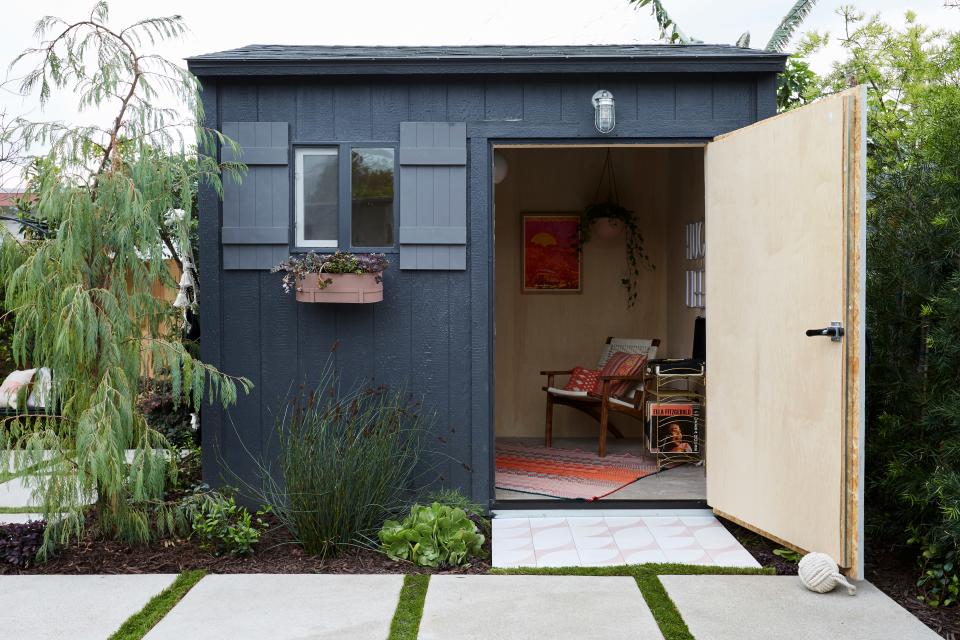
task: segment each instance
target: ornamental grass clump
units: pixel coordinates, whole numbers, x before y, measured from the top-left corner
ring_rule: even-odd
[[[426,426],[418,408],[403,392],[384,388],[340,390],[336,376],[328,366],[319,385],[314,391],[297,398],[278,422],[276,432],[279,455],[279,476],[276,480],[269,467],[261,465],[264,488],[260,498],[290,530],[308,553],[328,558],[350,545],[372,546],[377,532],[384,520],[399,511],[409,498],[420,461]]]

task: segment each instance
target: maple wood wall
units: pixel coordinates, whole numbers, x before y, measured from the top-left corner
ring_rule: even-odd
[[[594,239],[584,247],[582,293],[521,293],[521,216],[525,213],[577,213],[592,203],[606,152],[604,148],[501,148],[509,167],[507,178],[495,189],[495,416],[498,437],[542,436],[544,417],[543,369],[567,369],[576,365],[594,368],[607,336],[661,338],[659,355],[688,356],[694,315],[684,307],[684,222],[702,218],[702,148],[613,148],[612,155],[622,205],[635,212],[655,269],[641,271],[638,303],[628,308],[625,289],[620,281],[626,271],[624,237],[611,241]],[[597,435],[596,422],[571,408],[559,407],[555,409],[554,432],[557,437]],[[642,424],[624,416],[618,423],[627,436],[642,436]],[[680,326],[689,320],[690,328]]]

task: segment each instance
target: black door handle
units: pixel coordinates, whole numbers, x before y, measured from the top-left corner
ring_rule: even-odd
[[[842,326],[832,326],[819,329],[810,329],[805,332],[807,337],[822,336],[831,337],[832,339],[837,340],[844,335],[844,330]]]

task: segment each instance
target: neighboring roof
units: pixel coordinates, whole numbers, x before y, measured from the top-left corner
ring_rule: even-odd
[[[314,46],[252,45],[230,50],[199,55],[187,59],[190,70],[199,75],[244,75],[326,73],[435,73],[441,70],[445,73],[506,73],[660,71],[781,71],[788,54],[723,45],[701,44],[683,45],[649,44],[643,45],[515,46],[495,45],[473,46]]]
[[[24,195],[22,192],[18,192],[0,191],[0,207],[9,207],[16,206],[16,200],[20,198]]]

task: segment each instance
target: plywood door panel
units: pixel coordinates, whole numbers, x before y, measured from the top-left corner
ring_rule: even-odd
[[[858,420],[862,398],[850,406],[847,388],[863,375],[848,368],[848,343],[804,335],[806,330],[845,320],[856,349],[861,335],[857,293],[847,286],[862,268],[861,257],[847,263],[852,224],[858,227],[859,198],[853,203],[853,191],[859,188],[862,165],[851,161],[862,149],[855,141],[863,129],[852,113],[860,92],[847,92],[723,136],[707,146],[705,172],[706,225],[709,238],[706,261],[708,407],[707,498],[713,508],[792,546],[829,553],[840,565],[859,569],[853,548],[858,522],[848,489],[857,479],[850,463],[851,447],[859,443],[859,432],[849,426]]]

